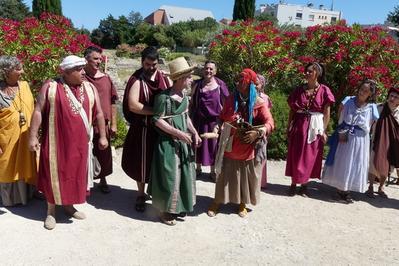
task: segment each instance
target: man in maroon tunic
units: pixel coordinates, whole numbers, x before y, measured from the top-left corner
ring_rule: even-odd
[[[89,149],[91,122],[95,117],[100,132],[99,149],[105,149],[108,145],[105,133],[105,125],[97,91],[93,85],[83,80],[83,68],[86,63],[85,59],[72,55],[65,58],[60,65],[62,78],[46,82],[40,90],[31,123],[29,145],[31,150],[40,150],[38,189],[43,192],[48,203],[47,216],[44,225],[46,229],[54,229],[56,224],[55,215],[55,205],[62,205],[67,214],[77,219],[85,219],[85,214],[76,210],[72,204],[81,204],[85,202],[87,193],[90,161],[89,160]],[[41,124],[41,134],[42,142],[40,147],[38,133]]]
[[[116,134],[117,128],[117,111],[116,102],[118,98],[117,92],[113,83],[109,75],[105,74],[100,71],[100,65],[102,61],[102,50],[94,45],[86,49],[84,53],[87,63],[84,69],[85,71],[85,79],[93,84],[96,88],[98,92],[102,110],[104,115],[107,139],[109,143],[111,138]],[[98,158],[101,167],[101,171],[99,175],[93,178],[100,179],[99,188],[104,193],[109,193],[110,190],[107,184],[106,176],[112,174],[112,157],[111,146],[109,145],[107,149],[101,151],[98,147],[99,136],[99,131],[95,120],[94,122],[93,154]]]
[[[142,51],[142,67],[133,73],[128,82],[124,93],[123,104],[123,110],[126,120],[130,123],[130,127],[124,143],[122,158],[122,167],[126,174],[137,182],[138,190],[138,194],[135,207],[138,212],[143,212],[145,208],[146,195],[145,194],[145,183],[148,183],[154,144],[156,139],[157,134],[151,122],[151,117],[153,114],[153,107],[155,95],[156,95],[170,86],[170,81],[162,72],[158,70],[158,63],[159,55],[155,47],[148,47]]]

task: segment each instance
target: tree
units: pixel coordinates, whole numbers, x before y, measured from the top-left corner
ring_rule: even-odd
[[[41,13],[46,12],[62,16],[62,11],[61,0],[33,0],[32,3],[32,10],[33,14],[35,17],[39,17]]]
[[[269,21],[273,22],[273,24],[277,25],[278,23],[278,21],[276,17],[268,13],[264,12],[262,13],[258,14],[260,15],[255,16],[255,19],[259,21]]]
[[[0,17],[10,19],[19,20],[19,21],[30,15],[29,8],[22,0],[0,0]]]
[[[399,25],[399,6],[395,6],[394,11],[391,11],[388,15],[387,20],[392,23],[396,26]]]
[[[131,11],[128,16],[128,20],[130,24],[131,23],[134,27],[136,27],[141,23],[143,22],[143,18],[140,12],[137,12]]]
[[[255,0],[235,0],[235,2],[233,12],[233,19],[234,21],[239,20],[245,20],[249,19],[254,18],[255,8]]]

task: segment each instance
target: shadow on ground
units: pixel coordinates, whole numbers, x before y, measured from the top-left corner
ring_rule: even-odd
[[[15,215],[31,220],[40,221],[44,221],[46,217],[47,209],[47,205],[45,200],[41,199],[34,198],[29,201],[27,205],[23,206],[24,205],[18,205],[10,207],[4,207],[10,212]],[[61,207],[57,206],[56,213],[56,217],[57,223],[63,223],[68,224],[73,222],[70,216],[65,214]],[[0,213],[1,215],[1,210]]]
[[[338,200],[337,193],[336,189],[319,182],[311,181],[308,184],[309,198],[322,201],[334,203],[338,203],[347,204],[342,201]],[[363,193],[351,192],[352,198],[356,201],[363,201],[377,208],[384,208],[399,209],[399,200],[391,198],[386,199],[376,196],[376,198],[370,198]],[[265,193],[276,196],[280,196],[289,197],[287,191],[288,193],[289,186],[285,185],[268,183],[266,188],[261,190]],[[392,186],[392,189],[399,189],[399,187]],[[292,198],[299,197],[301,196],[296,195]]]
[[[123,188],[113,185],[108,185],[112,193],[106,194],[101,193],[97,187],[94,187],[91,192],[91,194],[87,201],[87,203],[93,206],[97,209],[101,209],[106,210],[113,211],[120,215],[131,218],[137,220],[152,222],[159,222],[159,213],[157,209],[151,205],[151,200],[146,201],[146,209],[143,213],[135,211],[135,203],[137,195],[137,191]],[[196,200],[196,204],[192,213],[188,214],[190,216],[197,216],[205,212],[212,200],[212,198],[205,196],[197,195]]]

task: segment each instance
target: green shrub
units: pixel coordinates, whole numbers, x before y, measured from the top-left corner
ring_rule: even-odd
[[[174,60],[175,59],[179,57],[184,57],[185,55],[185,53],[173,52],[171,53],[169,53],[165,59],[168,61]]]
[[[126,122],[122,115],[121,115],[119,111],[117,113],[117,133],[115,137],[111,140],[112,146],[115,146],[113,147],[118,148],[123,147],[123,146],[128,130]]]
[[[162,47],[158,49],[158,51],[160,58],[165,58],[165,59],[169,57],[171,53],[171,50],[169,48],[165,47]]]
[[[121,44],[116,47],[116,55],[117,57],[121,57],[130,58],[132,54],[132,49],[129,44],[123,43],[125,44]]]
[[[278,90],[275,90],[270,92],[269,96],[272,100],[273,106],[271,110],[273,117],[275,125],[275,129],[272,133],[268,139],[268,147],[267,145],[268,158],[273,159],[285,159],[287,155],[287,140],[286,131],[288,119],[289,111],[289,107],[287,101],[288,95]]]

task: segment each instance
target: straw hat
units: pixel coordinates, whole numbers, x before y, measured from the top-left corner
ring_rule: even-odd
[[[184,57],[179,57],[168,63],[170,64],[168,64],[170,72],[170,78],[174,81],[189,75],[192,74],[195,67],[196,66],[190,66]]]

